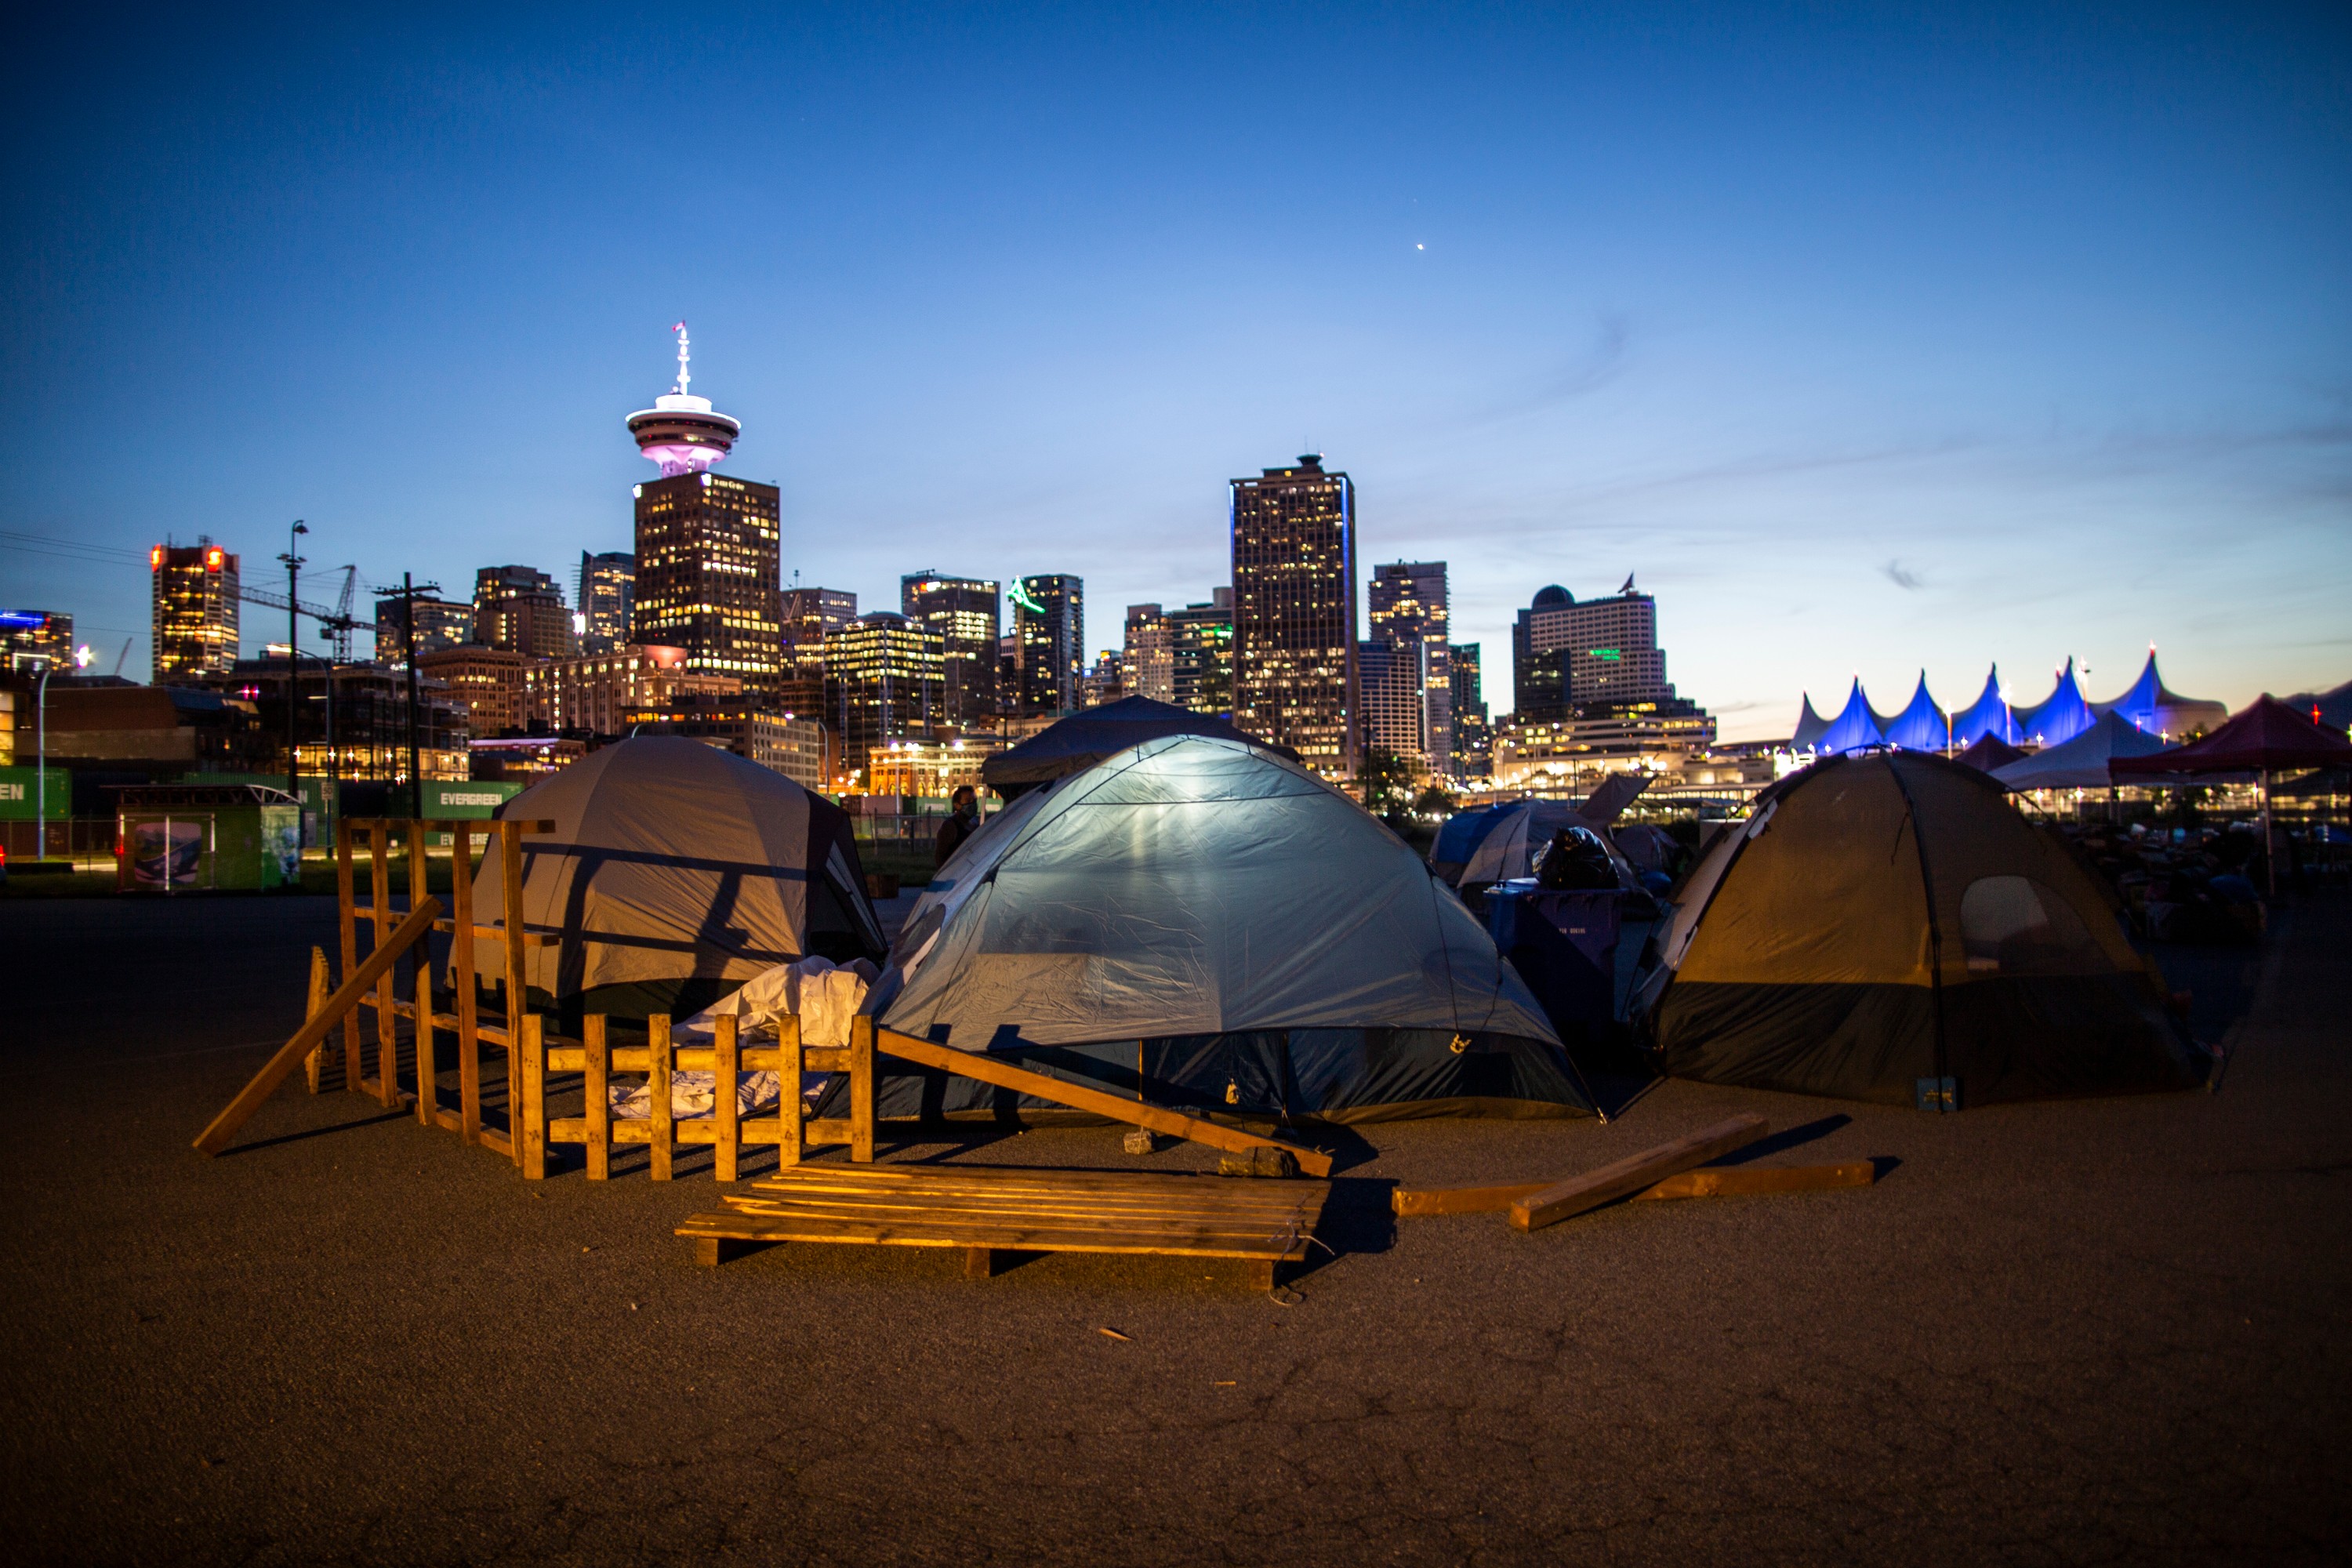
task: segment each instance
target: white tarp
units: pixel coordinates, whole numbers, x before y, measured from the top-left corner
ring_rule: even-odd
[[[778,1017],[798,1016],[803,1045],[834,1047],[847,1046],[852,1024],[877,974],[872,964],[861,959],[839,967],[821,956],[814,955],[770,969],[706,1010],[672,1026],[673,1046],[708,1048],[716,1035],[715,1018],[723,1014],[737,1017],[739,1043],[753,1043],[760,1036],[775,1037]],[[716,1073],[703,1070],[677,1070],[672,1073],[673,1116],[682,1119],[710,1116],[715,1111]],[[764,1069],[739,1074],[738,1106],[741,1115],[772,1107],[778,1102],[781,1082],[778,1073]],[[609,1100],[615,1117],[644,1118],[650,1114],[649,1081],[609,1086]],[[835,1074],[814,1072],[803,1075],[803,1100],[814,1100]]]
[[[1021,799],[941,868],[950,887],[918,902],[885,979],[879,1006],[887,1027],[978,1051],[1008,1031],[1037,1045],[1257,1030],[1379,1027],[1490,1032],[1558,1044],[1543,1012],[1475,918],[1406,844],[1307,770],[1244,743],[1186,735],[1148,742]]]

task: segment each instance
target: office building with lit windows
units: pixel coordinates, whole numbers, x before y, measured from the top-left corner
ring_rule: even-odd
[[[940,634],[943,646],[943,687],[947,722],[962,730],[992,729],[998,715],[997,642],[1001,634],[1002,594],[998,582],[953,576],[928,571],[901,577],[901,612],[908,620]]]
[[[1422,772],[1452,775],[1453,730],[1452,679],[1446,563],[1397,563],[1376,566],[1368,587],[1370,642],[1396,649],[1391,665],[1412,663],[1422,687],[1418,710],[1411,719],[1414,738],[1410,748],[1387,747],[1401,756],[1417,756]]]
[[[1465,781],[1483,780],[1491,774],[1494,737],[1486,702],[1483,697],[1481,644],[1475,642],[1451,645],[1450,692],[1453,730],[1453,775]]]
[[[473,643],[536,658],[568,658],[574,650],[573,626],[559,584],[551,575],[530,566],[510,565],[481,567],[478,572],[473,604],[474,618]]]
[[[892,612],[877,612],[856,619],[824,639],[824,721],[830,730],[829,748],[850,789],[864,793],[867,784],[868,752],[894,740],[933,740],[945,729],[944,640],[940,634]]]
[[[1171,702],[1191,711],[1229,717],[1233,707],[1233,590],[1227,585],[1213,589],[1212,602],[1190,604],[1181,608],[1164,612],[1171,635]]]
[[[1121,658],[1121,686],[1127,693],[1173,705],[1175,699],[1175,628],[1158,603],[1127,606]]]
[[[1529,607],[1519,612],[1513,630],[1514,709],[1523,719],[1563,719],[1572,706],[1599,702],[1642,702],[1672,700],[1675,690],[1665,679],[1665,658],[1657,642],[1654,596],[1634,591],[1630,578],[1619,594],[1580,602],[1557,584],[1539,590]]]
[[[1260,477],[1230,480],[1234,614],[1234,724],[1251,734],[1294,749],[1307,765],[1331,778],[1353,777],[1360,746],[1355,584],[1355,497],[1349,476],[1322,468],[1320,454],[1306,454],[1294,466],[1264,469]]]
[[[468,602],[449,602],[420,593],[405,609],[406,616],[413,619],[418,654],[466,645],[474,642],[473,605]],[[376,605],[375,658],[383,663],[404,663],[407,657],[404,642],[404,607],[401,595],[379,596]]]
[[[578,652],[588,654],[610,654],[628,643],[635,596],[635,556],[626,552],[583,552],[577,579],[575,631]]]
[[[38,674],[44,668],[69,675],[75,670],[73,619],[69,614],[33,610],[0,610],[0,670]]]
[[[1080,577],[1061,573],[1017,578],[1011,588],[1018,716],[1029,718],[1066,714],[1083,707],[1085,672],[1083,583]]]
[[[663,478],[636,486],[635,641],[685,648],[688,668],[740,679],[746,693],[757,699],[780,700],[784,681],[780,595],[780,493],[776,487],[702,471]]]
[[[236,663],[239,648],[239,557],[202,537],[194,547],[158,545],[151,549],[152,667],[153,684],[171,684],[176,678],[227,672]]]

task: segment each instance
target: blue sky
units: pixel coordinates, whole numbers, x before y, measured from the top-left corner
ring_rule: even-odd
[[[1,530],[126,552],[121,565],[0,547],[0,603],[74,612],[83,641],[146,672],[144,548],[207,532],[262,567],[302,516],[312,562],[467,586],[477,565],[523,561],[567,576],[581,550],[629,546],[629,485],[648,475],[621,421],[668,385],[672,321],[693,326],[696,385],[747,426],[728,471],[783,486],[786,570],[889,608],[904,570],[1081,574],[1092,647],[1113,646],[1126,603],[1200,599],[1226,578],[1225,480],[1318,448],[1359,483],[1363,560],[1448,560],[1459,636],[1487,645],[1489,698],[1507,707],[1508,620],[1544,583],[1605,593],[1632,573],[1658,596],[1670,675],[1739,737],[1787,733],[1801,689],[1832,703],[1855,672],[1892,709],[1924,666],[1939,697],[1965,703],[1994,659],[2028,700],[2071,654],[2107,696],[2157,641],[2175,688],[2238,703],[2352,678],[2352,30],[2339,10],[2229,7],[1202,8],[412,11],[357,21],[309,11],[184,14],[25,36],[5,105],[8,186]]]

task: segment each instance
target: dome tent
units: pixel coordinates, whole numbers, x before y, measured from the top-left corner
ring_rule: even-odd
[[[774,965],[814,953],[838,961],[882,957],[886,944],[866,893],[848,818],[839,808],[773,771],[693,740],[643,736],[602,748],[504,803],[500,816],[554,821],[553,835],[522,838],[524,920],[532,929],[560,933],[557,944],[527,952],[527,984],[555,1005],[570,1025],[583,1010],[640,1017],[653,1013],[690,1014]],[[489,856],[474,879],[476,910],[496,910],[503,895],[500,861]],[[498,973],[493,941],[477,938],[477,971]]]
[[[1008,800],[1039,784],[1073,774],[1143,741],[1175,734],[1204,734],[1266,745],[1241,732],[1220,716],[1200,713],[1140,696],[1131,696],[1074,714],[982,763],[982,782]],[[1269,747],[1295,762],[1297,753],[1286,747]]]
[[[1892,1103],[1917,1103],[1927,1088],[1951,1079],[1961,1104],[2189,1088],[2201,1081],[2209,1060],[2174,1025],[2156,973],[2126,942],[2105,893],[2060,840],[2036,828],[2008,805],[2000,784],[1978,771],[1929,754],[1895,752],[1825,760],[1766,790],[1744,829],[1722,836],[1688,876],[1636,997],[1667,1073],[1703,1080]]]
[[[912,912],[870,1005],[885,1027],[971,1050],[1015,1052],[1030,1066],[1172,1105],[1286,1119],[1348,1121],[1462,1112],[1528,1116],[1589,1113],[1591,1103],[1538,1004],[1467,910],[1390,830],[1305,769],[1243,742],[1182,735],[1150,741],[1027,795],[958,851]],[[932,1110],[977,1110],[992,1103],[993,1089],[956,1077]],[[913,1114],[922,1092],[920,1079],[885,1075],[883,1113]]]

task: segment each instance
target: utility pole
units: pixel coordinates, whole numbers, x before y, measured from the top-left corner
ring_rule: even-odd
[[[47,859],[46,820],[46,691],[54,662],[53,657],[44,656],[37,689],[37,831],[35,853],[36,861]]]
[[[296,519],[289,531],[289,550],[279,557],[289,572],[289,625],[287,705],[288,791],[297,805],[297,850],[303,847],[303,830],[298,773],[297,728],[299,696],[299,570],[305,562],[298,553],[298,537],[308,533],[305,521]]]
[[[415,586],[412,574],[404,573],[402,601],[404,638],[406,658],[408,766],[412,789],[412,817],[423,817],[418,723],[418,692],[414,613]]]

